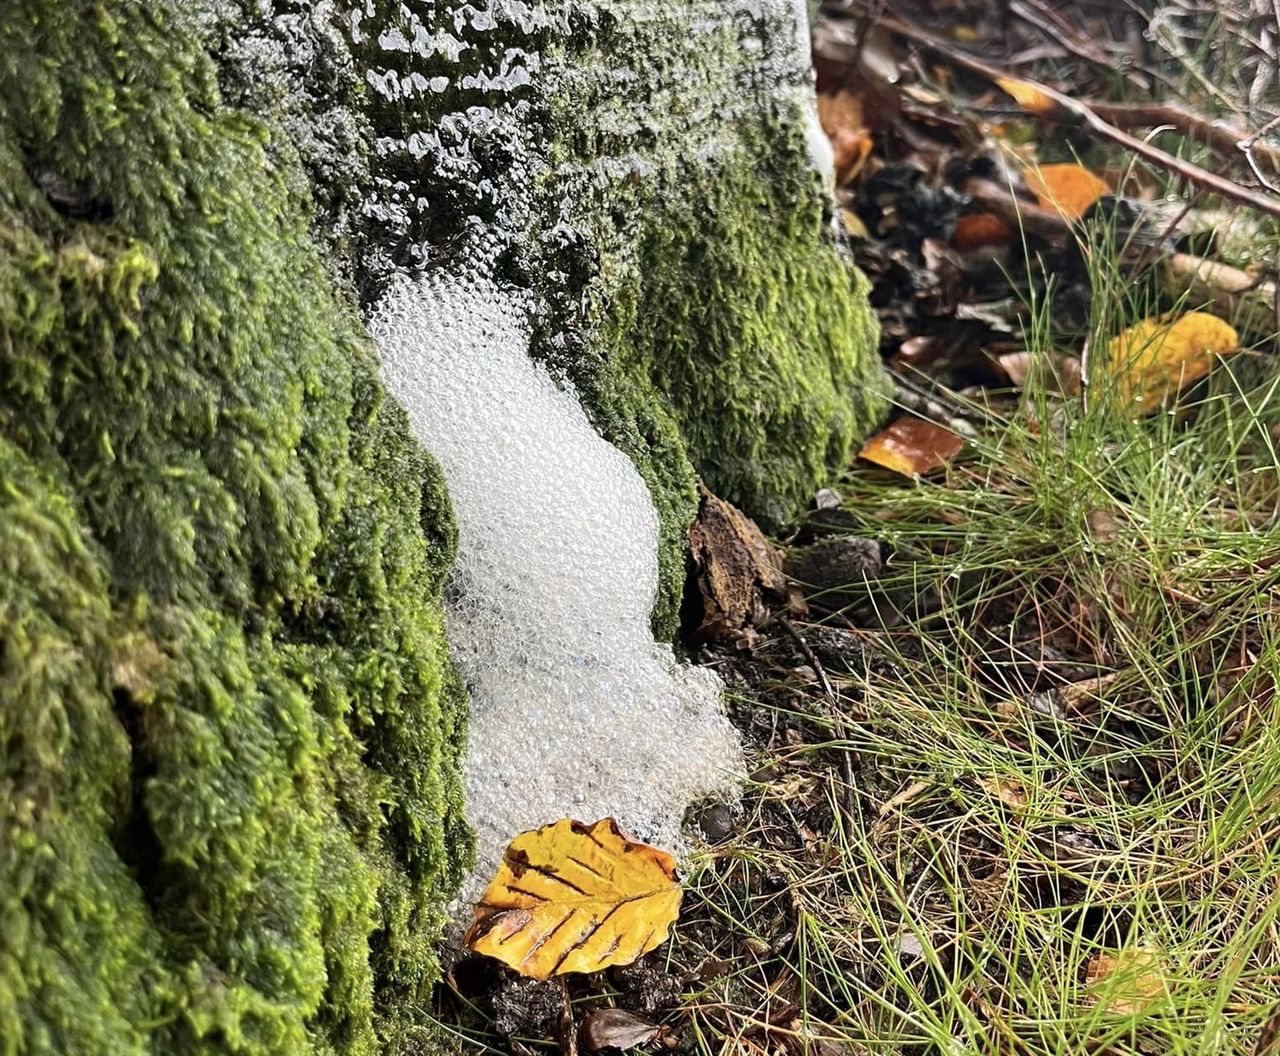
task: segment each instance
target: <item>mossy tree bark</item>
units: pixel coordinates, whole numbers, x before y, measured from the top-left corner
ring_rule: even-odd
[[[0,19],[0,936],[0,1052],[29,1054],[361,1053],[397,1048],[417,1030],[434,976],[440,905],[469,856],[457,770],[466,710],[443,643],[439,597],[453,539],[449,508],[433,464],[410,440],[401,410],[384,400],[355,311],[333,296],[308,232],[310,204],[267,150],[269,127],[220,101],[211,64],[175,12],[151,3],[66,3],[14,0]]]
[[[885,393],[865,284],[841,246],[826,180],[814,165],[815,127],[804,0],[552,0],[478,6],[459,0],[414,4],[377,0],[357,5],[306,5],[230,0],[216,33],[226,91],[250,109],[281,108],[321,204],[320,239],[332,247],[366,304],[377,300],[393,265],[466,269],[483,256],[504,281],[532,298],[533,352],[576,385],[598,430],[632,458],[654,496],[662,523],[661,588],[653,619],[659,636],[671,636],[684,575],[685,533],[696,510],[696,478],[775,529],[794,516],[884,411]]]
[[[663,520],[658,629],[673,629],[697,477],[773,524],[787,519],[876,417],[881,397],[863,285],[830,235],[829,201],[806,156],[795,6],[787,0],[604,0],[498,4],[225,0],[11,0],[0,22],[0,936],[0,1042],[17,1054],[408,1053],[421,1037],[443,902],[469,858],[458,777],[466,704],[446,656],[439,599],[453,544],[452,516],[434,463],[411,441],[402,412],[384,397],[359,319],[396,267],[459,266],[480,236],[500,279],[528,294],[536,353],[577,386],[597,427],[636,462]]]

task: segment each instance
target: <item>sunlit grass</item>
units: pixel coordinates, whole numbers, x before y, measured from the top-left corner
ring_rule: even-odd
[[[1136,423],[1119,412],[1109,391],[1106,337],[1151,309],[1146,291],[1097,266],[1089,401],[1032,391],[1004,429],[978,439],[943,479],[911,483],[855,468],[840,488],[859,533],[884,541],[892,555],[880,580],[867,585],[860,638],[878,659],[856,674],[832,675],[834,704],[814,685],[740,702],[740,708],[774,709],[777,726],[811,731],[782,752],[763,759],[743,836],[697,860],[686,911],[702,925],[684,931],[679,959],[713,963],[688,991],[700,1051],[775,1053],[1251,1053],[1264,1024],[1280,1013],[1280,570],[1274,380],[1247,350],[1180,405]],[[1019,654],[1044,641],[1070,659],[1070,674],[1019,675]],[[1054,341],[1052,303],[1034,305],[1027,346],[1047,358]],[[906,621],[867,626],[866,612],[890,612],[927,594],[934,600]],[[855,788],[846,788],[838,757],[853,752]],[[824,803],[829,825],[812,824],[814,803]]]

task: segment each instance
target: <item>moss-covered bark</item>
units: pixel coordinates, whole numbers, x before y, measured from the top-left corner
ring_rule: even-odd
[[[381,389],[355,310],[334,288],[376,301],[393,267],[457,266],[479,237],[493,252],[485,266],[530,297],[535,353],[576,384],[601,433],[627,452],[650,485],[663,525],[657,627],[673,630],[696,475],[769,522],[787,518],[875,416],[879,391],[861,283],[829,237],[827,200],[805,157],[789,5],[771,0],[563,0],[507,5],[289,0],[9,0],[0,28],[0,1054],[140,1054],[432,1052],[421,1020],[442,901],[469,857],[456,767],[464,734],[464,698],[445,656],[439,599],[452,548],[452,522],[440,478]]]
[[[389,1052],[411,1043],[434,972],[440,901],[468,860],[456,766],[464,725],[463,697],[445,657],[438,597],[453,541],[450,513],[435,467],[409,439],[401,411],[383,399],[355,313],[333,298],[307,233],[311,205],[262,124],[223,105],[208,62],[167,4],[12,1],[0,25],[0,1052],[54,1055]]]
[[[832,198],[810,155],[805,128],[812,105],[802,11],[789,0],[743,3],[732,0],[661,0],[646,5],[642,19],[624,2],[596,2],[548,52],[549,80],[558,87],[549,105],[550,165],[540,181],[542,211],[557,220],[531,249],[530,283],[542,275],[570,276],[570,283],[550,288],[537,349],[576,382],[603,433],[632,457],[654,494],[662,522],[662,588],[654,625],[670,628],[684,578],[685,532],[696,511],[695,472],[715,491],[775,530],[794,517],[883,414],[886,394],[866,285],[832,231]]]
[[[630,455],[650,487],[661,518],[661,588],[654,615],[659,633],[672,634],[684,572],[685,532],[696,510],[696,476],[773,527],[792,517],[879,417],[884,392],[863,284],[831,234],[831,200],[808,156],[803,128],[808,73],[797,20],[804,10],[790,0],[557,0],[479,8],[462,0],[413,5],[388,0],[310,9],[301,20],[295,0],[235,0],[239,16],[217,32],[228,85],[257,107],[279,98],[326,208],[320,237],[346,232],[335,244],[366,301],[376,301],[390,264],[466,268],[478,244],[501,278],[532,295],[533,352],[575,383],[600,433]]]

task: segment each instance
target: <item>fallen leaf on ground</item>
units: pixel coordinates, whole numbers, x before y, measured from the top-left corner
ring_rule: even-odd
[[[927,420],[908,415],[900,418],[865,443],[859,453],[859,457],[908,477],[913,477],[944,465],[960,451],[964,444],[963,438],[943,427]]]
[[[583,1048],[589,1052],[597,1052],[606,1048],[615,1048],[624,1050],[649,1043],[660,1035],[663,1028],[634,1013],[619,1008],[606,1008],[594,1011],[587,1015],[582,1024],[579,1039]]]
[[[792,605],[794,591],[783,574],[781,557],[765,538],[755,522],[729,503],[700,487],[700,504],[698,514],[689,532],[690,552],[694,578],[702,604],[702,610],[696,627],[685,627],[687,636],[696,641],[718,641],[750,639],[753,627],[768,616],[771,605]]]
[[[1034,360],[1031,354],[1025,351],[1000,354],[996,358],[997,364],[1012,386],[1023,389],[1031,375]]]
[[[1024,175],[1024,180],[1042,208],[1055,209],[1066,219],[1079,219],[1096,200],[1111,189],[1106,182],[1089,170],[1076,163],[1044,165],[1028,169]]]
[[[843,223],[846,232],[851,238],[866,239],[870,237],[866,226],[854,210],[844,205],[840,210]]]
[[[913,782],[907,786],[877,808],[877,813],[881,815],[887,814],[905,805],[931,787],[931,783],[923,780]]]
[[[628,839],[611,817],[588,826],[567,818],[517,836],[508,847],[496,876],[475,909],[475,919],[462,940],[469,949],[496,958],[525,976],[540,980],[571,972],[593,972],[609,966],[629,964],[662,943],[678,915],[681,897],[673,859],[662,850]]]
[[[1028,797],[1022,785],[1018,782],[1006,779],[990,778],[985,778],[980,781],[983,788],[1005,805],[1015,810],[1024,810],[1028,803]]]
[[[1237,351],[1239,340],[1235,329],[1217,317],[1201,312],[1190,312],[1174,320],[1163,317],[1145,320],[1120,333],[1110,343],[1107,369],[1114,378],[1116,395],[1123,405],[1141,415],[1152,411],[1183,387],[1207,375],[1215,358]]]
[[[1057,110],[1057,103],[1038,86],[1015,78],[999,77],[994,80],[998,87],[1012,97],[1027,111],[1034,114],[1048,114]]]
[[[1110,1011],[1123,1014],[1140,1012],[1164,995],[1167,989],[1163,968],[1163,961],[1158,951],[1150,947],[1141,945],[1118,950],[1114,953],[1098,952],[1089,962],[1086,979],[1094,1003],[1105,1000],[1105,1007]]]
[[[1086,516],[1086,526],[1092,539],[1096,541],[1105,543],[1114,541],[1117,536],[1117,524],[1115,518],[1109,511],[1102,509],[1096,509],[1089,512]]]
[[[973,213],[959,216],[955,222],[952,238],[952,245],[958,250],[967,251],[988,246],[1012,244],[1015,239],[1015,232],[999,218],[991,213]]]
[[[818,99],[819,120],[833,148],[836,185],[842,187],[856,177],[869,157],[873,146],[873,137],[865,119],[863,103],[859,96],[845,89],[832,94],[819,94]]]

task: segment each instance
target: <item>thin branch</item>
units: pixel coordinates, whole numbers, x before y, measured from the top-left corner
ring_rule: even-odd
[[[1230,160],[1239,160],[1241,155],[1252,151],[1280,170],[1280,149],[1260,141],[1259,137],[1266,134],[1274,125],[1252,134],[1238,126],[1227,122],[1207,119],[1175,104],[1115,103],[1099,101],[1086,101],[1082,103],[1102,119],[1124,130],[1163,124],[1173,126],[1180,134],[1205,143]]]
[[[841,798],[840,806],[846,818],[851,824],[856,822],[856,778],[848,734],[841,711],[840,701],[821,663],[808,643],[787,617],[782,617],[780,623],[788,635],[792,638],[801,654],[814,671],[830,706],[835,735],[845,744],[840,751],[841,764],[846,790]]]
[[[1055,12],[1036,0],[1011,0],[1009,10],[1070,53],[1092,65],[1114,72],[1115,62],[1113,57],[1100,51],[1093,41],[1084,39]],[[1148,79],[1134,70],[1127,70],[1125,74],[1126,79],[1139,88],[1149,90],[1151,85]]]
[[[1016,81],[1041,97],[1046,104],[1031,111],[1036,116],[1074,126],[1083,127],[1189,182],[1237,203],[1249,206],[1263,213],[1280,218],[1280,199],[1267,196],[1176,157],[1145,142],[1106,122],[1087,106],[1038,81],[1008,77],[1005,72],[956,49],[946,41],[932,34],[890,18],[881,18],[878,23],[894,33],[929,49],[956,65],[996,83],[1003,81]]]
[[[977,205],[996,216],[1008,227],[1015,231],[1021,229],[1035,236],[1048,239],[1064,237],[1070,233],[1070,226],[1060,213],[1016,198],[1008,187],[990,179],[975,177],[966,181],[962,191]]]

